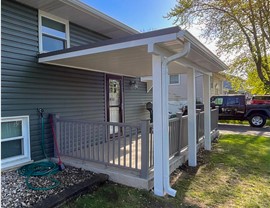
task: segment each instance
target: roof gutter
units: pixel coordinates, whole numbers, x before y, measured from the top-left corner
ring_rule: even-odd
[[[170,186],[170,181],[169,160],[169,135],[168,128],[169,124],[168,113],[168,64],[187,55],[190,51],[190,42],[185,42],[183,50],[178,53],[164,59],[162,63],[162,83],[164,83],[162,90],[163,91],[162,93],[164,97],[162,105],[163,107],[163,136],[162,134],[163,140],[163,146],[162,150],[163,154],[163,187],[165,192],[171,196],[175,197],[176,195],[176,190],[172,189]]]

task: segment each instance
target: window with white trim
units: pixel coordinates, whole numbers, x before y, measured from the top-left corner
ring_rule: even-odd
[[[39,49],[40,53],[44,52],[48,52],[60,50],[71,47],[70,46],[69,35],[69,23],[68,21],[63,19],[44,12],[43,11],[39,11]]]
[[[30,161],[30,144],[29,121],[29,116],[19,116],[17,117],[2,117],[1,122],[1,165],[3,169],[19,165]]]
[[[172,85],[179,85],[180,83],[180,74],[178,75],[169,75],[169,84]]]

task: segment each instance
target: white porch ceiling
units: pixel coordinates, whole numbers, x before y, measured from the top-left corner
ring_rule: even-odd
[[[43,63],[66,66],[69,67],[83,69],[127,76],[140,77],[152,75],[152,55],[148,50],[149,45],[154,44],[166,57],[177,53],[182,50],[185,41],[189,41],[191,45],[190,53],[186,57],[174,62],[169,65],[169,74],[174,74],[187,73],[188,68],[194,68],[205,73],[218,72],[226,69],[226,65],[207,49],[202,47],[202,43],[199,47],[198,43],[188,39],[185,35],[190,33],[184,33],[178,27],[174,27],[152,32],[139,34],[128,37],[128,38],[106,41],[92,45],[77,47],[72,48],[40,55],[39,62]],[[178,37],[180,33],[182,37]]]
[[[139,47],[129,48],[112,51],[81,56],[72,58],[62,59],[57,60],[48,62],[47,63],[83,69],[108,73],[112,74],[132,76],[136,77],[137,76],[143,76],[146,74],[150,75],[152,70],[151,65],[152,65],[151,58],[151,54],[147,53],[147,46],[141,46]]]

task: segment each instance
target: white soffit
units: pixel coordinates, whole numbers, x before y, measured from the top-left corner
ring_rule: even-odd
[[[108,16],[85,4],[77,0],[15,0],[18,2],[49,13],[54,15],[68,20],[71,22],[101,34],[110,38],[117,38],[139,33],[139,32],[124,24]]]

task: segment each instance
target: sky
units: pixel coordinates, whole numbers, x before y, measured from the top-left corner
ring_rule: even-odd
[[[83,2],[105,14],[135,29],[140,32],[145,32],[174,26],[173,21],[163,17],[175,6],[176,0],[80,0]],[[201,38],[199,29],[193,28],[187,29],[197,38],[204,44],[206,44],[206,40]],[[215,52],[214,44],[208,44],[206,45],[211,51]]]
[[[81,0],[81,1],[121,22],[128,25],[133,28],[141,32],[173,26],[172,21],[166,20],[168,19],[163,18],[170,10],[175,4],[175,0]]]

